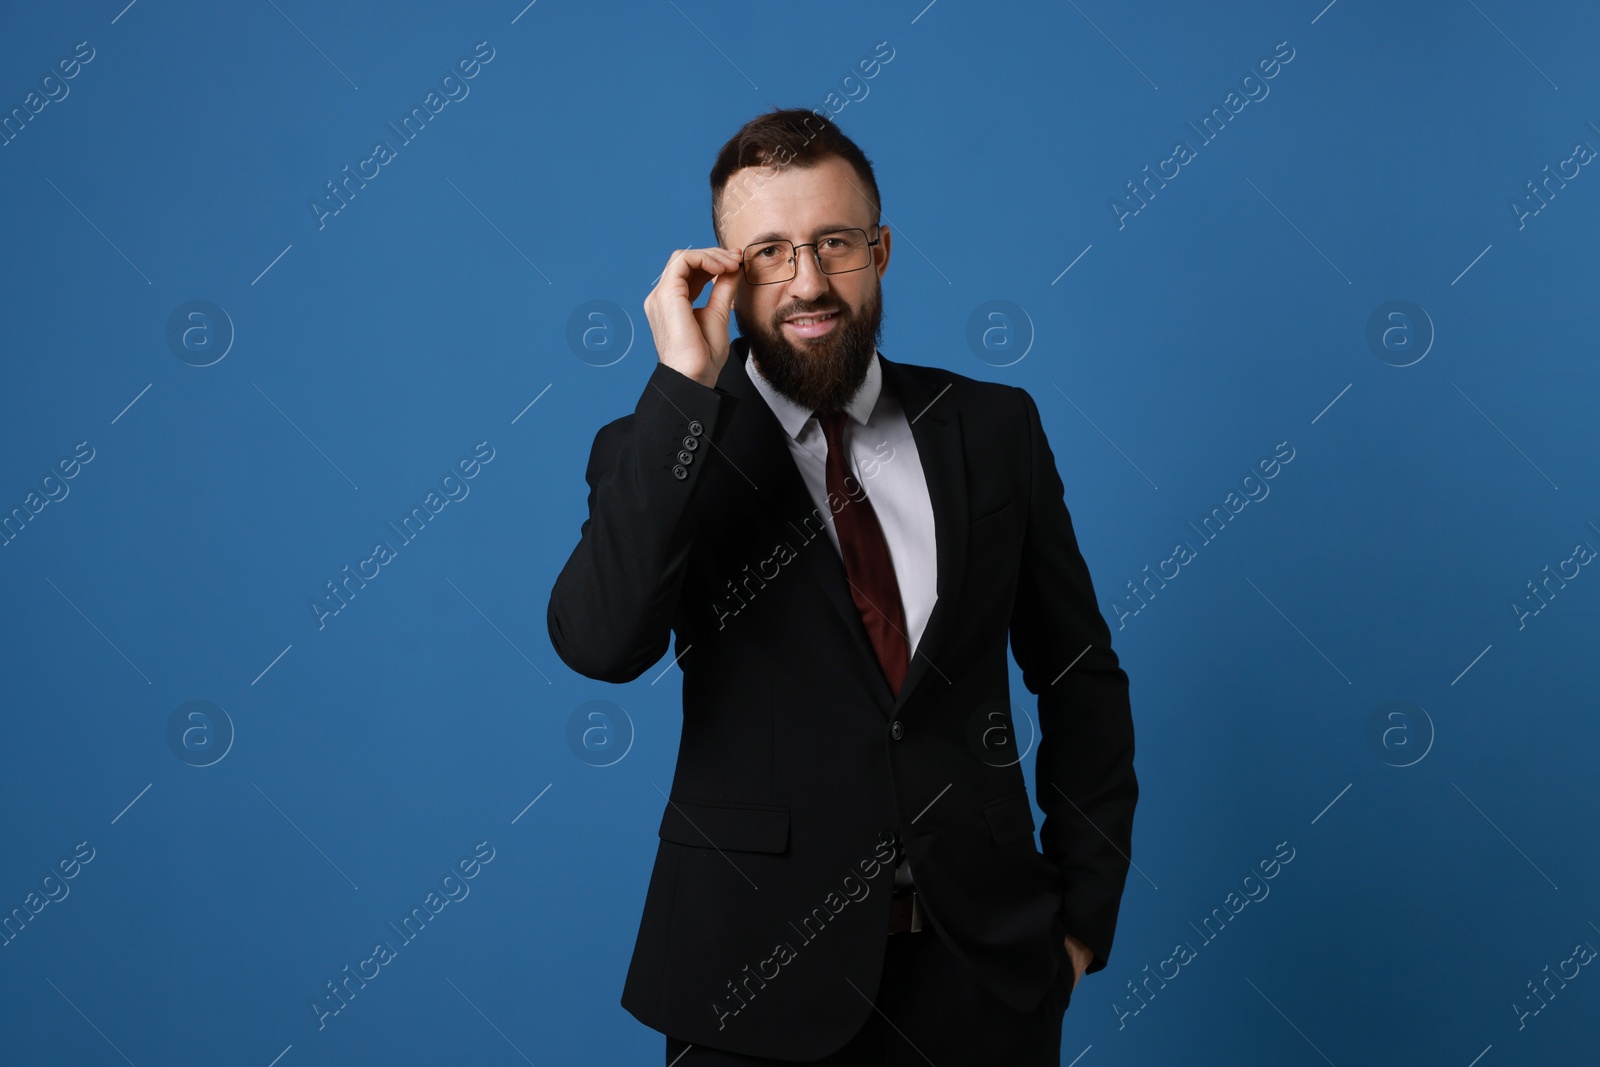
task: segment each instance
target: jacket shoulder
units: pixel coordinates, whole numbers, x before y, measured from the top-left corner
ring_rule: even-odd
[[[980,379],[938,366],[895,362],[897,368],[922,389],[929,398],[943,395],[958,402],[963,408],[981,415],[988,414],[1002,415],[1017,418],[1024,414],[1029,395],[1023,387]]]
[[[935,392],[949,384],[951,390],[975,397],[1006,402],[1022,390],[1017,386],[975,378],[944,367],[933,365],[908,363],[896,360],[892,362],[900,371],[913,378],[925,387],[932,386]]]

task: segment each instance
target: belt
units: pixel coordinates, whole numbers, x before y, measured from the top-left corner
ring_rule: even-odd
[[[923,927],[923,915],[914,886],[898,889],[892,895],[889,925],[889,934],[920,931]]]

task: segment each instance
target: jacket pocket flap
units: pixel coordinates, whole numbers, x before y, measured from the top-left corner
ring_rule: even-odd
[[[974,543],[981,542],[995,535],[1008,532],[1012,525],[1012,516],[1015,510],[1015,502],[1012,501],[997,509],[972,520],[969,524],[969,542]]]
[[[1031,838],[1035,827],[1031,802],[1027,794],[1023,792],[1004,797],[985,806],[983,810],[995,841],[1001,843],[1025,836]]]
[[[664,812],[658,833],[660,838],[685,845],[719,849],[781,853],[788,847],[789,810],[781,808],[706,803],[671,799]]]

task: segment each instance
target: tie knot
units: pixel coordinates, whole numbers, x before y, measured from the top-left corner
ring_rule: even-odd
[[[842,443],[842,433],[846,416],[843,411],[819,412],[814,413],[824,432],[830,451],[832,452]]]

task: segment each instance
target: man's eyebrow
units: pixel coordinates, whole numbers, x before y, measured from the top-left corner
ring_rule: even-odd
[[[816,227],[811,234],[813,238],[826,234],[848,229],[863,229],[861,227],[846,223],[832,223]],[[787,234],[775,231],[770,231],[752,239],[749,243],[753,244],[779,240],[790,240]]]

